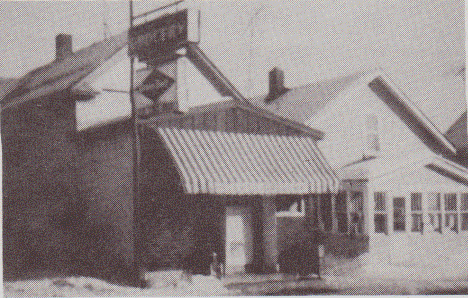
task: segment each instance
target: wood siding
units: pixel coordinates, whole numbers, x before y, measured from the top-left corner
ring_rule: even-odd
[[[162,119],[157,119],[157,125],[164,127],[173,127],[189,129],[210,130],[244,133],[261,134],[288,135],[303,135],[304,132],[281,123],[265,116],[237,107],[230,107],[224,109],[204,111],[204,112],[189,114]]]

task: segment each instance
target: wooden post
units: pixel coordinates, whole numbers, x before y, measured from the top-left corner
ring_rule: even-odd
[[[337,233],[338,231],[338,221],[336,211],[336,203],[337,195],[339,194],[332,194],[331,197],[331,207],[332,225],[332,231],[333,233]]]
[[[133,236],[134,249],[133,256],[133,268],[135,276],[135,282],[136,286],[145,287],[144,274],[141,264],[142,245],[141,244],[141,211],[140,213],[141,205],[139,191],[139,182],[140,148],[138,121],[135,98],[134,95],[134,62],[135,58],[132,54],[130,57],[130,89],[129,91],[131,106],[132,139],[133,173]],[[133,11],[133,1],[129,0],[130,25],[130,29],[132,29],[134,20]]]

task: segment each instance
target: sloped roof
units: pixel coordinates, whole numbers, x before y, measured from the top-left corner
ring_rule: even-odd
[[[448,139],[457,149],[468,150],[468,146],[467,123],[467,110],[460,115],[460,116],[452,125],[447,131],[445,135]]]
[[[367,71],[362,71],[346,76],[321,81],[297,87],[291,88],[286,92],[274,100],[266,103],[265,99],[268,95],[261,96],[250,99],[250,102],[255,105],[266,109],[276,114],[289,119],[306,124],[328,104],[339,97],[345,92],[360,83],[368,85],[385,103],[398,106],[392,109],[408,126],[419,137],[425,142],[427,137],[439,144],[437,148],[433,146],[433,149],[440,153],[454,154],[456,150],[453,146],[438,129],[411,100],[406,97],[394,84],[380,68],[375,69]]]
[[[17,83],[15,87],[2,98],[2,110],[4,110],[30,100],[63,91],[75,84],[101,65],[107,60],[124,47],[127,43],[127,32],[122,33],[108,38],[76,52],[62,60],[56,60],[46,65],[36,69],[23,76]]]
[[[128,37],[126,32],[122,33],[93,44],[76,52],[64,59],[59,61],[54,61],[44,66],[38,68],[30,72],[17,81],[5,92],[0,91],[0,98],[2,102],[2,110],[4,110],[30,100],[63,91],[77,83],[94,71],[127,45]],[[235,100],[245,101],[245,98],[219,70],[215,65],[203,52],[196,44],[187,44],[187,56],[203,74],[223,96],[232,96]],[[86,92],[93,90],[84,90]]]
[[[182,183],[186,192],[192,194],[205,193],[231,195],[274,194],[303,194],[336,192],[339,184],[335,174],[326,161],[312,138],[305,136],[268,135],[191,129],[184,129],[172,127],[155,127],[175,161],[182,179]]]
[[[347,89],[354,83],[361,78],[375,72],[374,70],[357,72],[349,75],[321,81],[315,82],[300,86],[291,88],[286,92],[277,98],[267,103],[264,101],[268,96],[268,94],[255,97],[250,99],[250,102],[256,106],[266,109],[287,118],[292,119],[301,123],[305,123],[325,107],[328,103],[337,98],[339,94]]]
[[[396,173],[405,169],[411,169],[419,166],[423,166],[459,182],[468,185],[468,169],[460,165],[445,158],[431,154],[427,155],[423,155],[397,161],[393,158],[388,158],[382,157],[363,160],[349,164],[338,170],[338,178],[345,180],[368,180],[377,179]]]

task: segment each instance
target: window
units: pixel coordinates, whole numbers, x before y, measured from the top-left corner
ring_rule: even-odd
[[[462,193],[461,196],[461,207],[460,205],[461,213],[461,230],[464,231],[468,231],[468,193]]]
[[[373,155],[380,150],[379,140],[378,123],[378,119],[376,115],[367,115],[366,118],[366,146],[367,152],[371,155]]]
[[[337,195],[336,199],[335,210],[337,217],[338,232],[341,233],[347,233],[348,231],[348,226],[347,207],[346,192],[342,192]]]
[[[352,192],[351,194],[350,207],[350,232],[353,234],[362,233],[363,231],[363,193],[361,192]]]
[[[295,197],[280,197],[276,199],[276,216],[281,217],[301,217],[305,216],[305,203],[304,199]]]
[[[422,202],[422,194],[420,193],[412,193],[411,196],[411,231],[414,232],[423,232],[423,223]]]
[[[451,193],[449,194],[445,194],[444,197],[445,208],[444,227],[444,232],[458,232],[458,223],[457,202],[457,198],[455,193]]]
[[[387,221],[386,204],[385,193],[379,192],[375,192],[374,195],[374,222],[375,232],[378,233],[387,233]]]
[[[405,198],[399,197],[400,198],[395,198],[393,199],[394,219],[394,231],[404,231],[406,230],[406,226],[405,219],[406,221],[405,211],[406,213],[405,204]]]
[[[442,218],[441,207],[441,194],[439,193],[429,193],[428,196],[428,205],[429,225],[428,231],[442,232],[441,225]]]

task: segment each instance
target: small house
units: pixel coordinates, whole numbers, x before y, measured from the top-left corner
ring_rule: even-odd
[[[327,227],[336,234],[368,235],[369,239],[369,253],[380,262],[407,263],[436,263],[445,258],[465,253],[468,248],[468,171],[466,167],[466,157],[460,148],[466,143],[466,112],[454,125],[445,136],[428,118],[391,80],[381,69],[358,73],[292,88],[284,87],[284,73],[275,67],[270,74],[270,91],[267,95],[251,99],[252,103],[283,117],[291,119],[321,130],[328,136],[317,145],[336,172],[342,182],[343,191],[333,203],[333,223]]]

